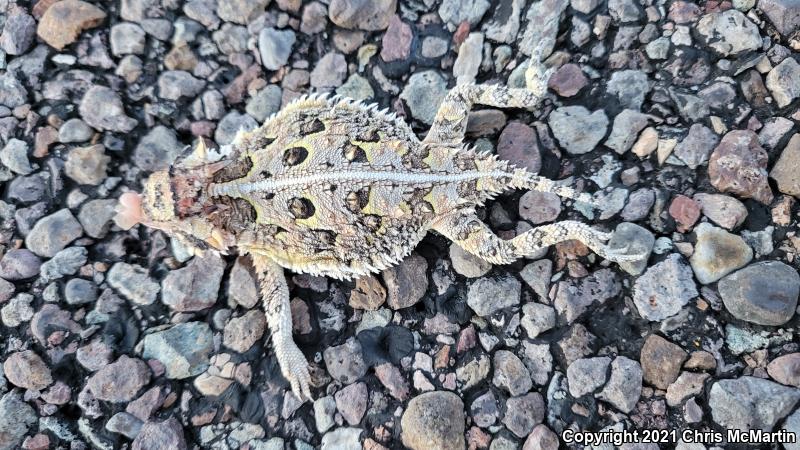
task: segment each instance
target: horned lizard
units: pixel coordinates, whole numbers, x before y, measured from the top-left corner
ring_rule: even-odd
[[[116,223],[127,230],[137,223],[162,230],[196,250],[226,253],[234,249],[252,256],[275,352],[280,368],[298,398],[311,398],[309,365],[293,340],[289,293],[283,269],[346,280],[391,267],[409,254],[429,230],[434,230],[460,245],[466,251],[493,264],[505,264],[537,252],[541,248],[572,239],[580,240],[604,259],[620,262],[640,259],[642,255],[626,254],[627,249],[610,249],[605,243],[611,236],[578,221],[565,221],[539,226],[506,241],[498,237],[476,215],[475,208],[507,189],[534,189],[592,204],[593,197],[505,162],[488,153],[472,151],[463,144],[468,113],[474,104],[506,108],[534,108],[545,94],[551,71],[541,62],[542,44],[535,48],[525,75],[527,90],[490,85],[458,85],[446,95],[425,138],[420,141],[409,126],[393,114],[345,98],[313,95],[296,100],[251,132],[240,132],[221,159],[209,152],[202,140],[195,150],[177,160],[169,170],[155,172],[145,181],[143,194],[126,193],[121,196]]]

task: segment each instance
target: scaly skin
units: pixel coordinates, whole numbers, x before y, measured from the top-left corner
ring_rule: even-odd
[[[410,128],[391,114],[344,99],[310,96],[292,103],[253,132],[240,132],[232,145],[224,148],[223,155],[212,158],[202,141],[192,154],[178,160],[169,171],[153,173],[145,184],[144,195],[123,194],[118,224],[128,228],[138,222],[162,230],[196,250],[226,253],[233,249],[252,255],[275,354],[283,373],[298,398],[311,398],[311,379],[307,361],[292,339],[292,321],[284,269],[348,280],[392,266],[408,255],[429,230],[435,230],[460,245],[464,250],[493,264],[505,264],[536,253],[541,248],[571,239],[580,240],[603,258],[616,262],[640,260],[643,256],[626,254],[627,249],[610,249],[605,243],[611,235],[572,220],[537,227],[509,240],[499,239],[475,214],[475,208],[507,189],[529,189],[548,192],[596,206],[591,196],[497,160],[495,156],[466,149],[462,143],[469,111],[475,103],[503,108],[534,108],[542,100],[551,71],[541,63],[541,47],[533,50],[526,76],[527,90],[485,85],[459,85],[446,96],[425,139],[420,142]]]

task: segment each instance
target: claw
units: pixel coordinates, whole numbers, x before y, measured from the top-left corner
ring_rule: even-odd
[[[289,381],[292,391],[297,398],[302,401],[307,400],[314,402],[310,387],[311,379],[307,361],[297,346],[293,343],[286,345],[282,352],[277,352],[282,374]]]

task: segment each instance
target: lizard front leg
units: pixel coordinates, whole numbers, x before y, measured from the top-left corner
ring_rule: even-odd
[[[258,276],[263,305],[275,352],[283,376],[288,380],[295,395],[300,399],[306,398],[313,401],[310,390],[310,376],[308,362],[292,338],[292,322],[289,292],[283,269],[266,256],[251,253],[253,264]]]

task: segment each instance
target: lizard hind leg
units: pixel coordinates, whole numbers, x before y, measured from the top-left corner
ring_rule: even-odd
[[[254,268],[257,272],[261,295],[276,357],[283,376],[288,380],[292,390],[296,397],[301,400],[306,399],[313,400],[310,389],[310,383],[311,379],[307,360],[292,338],[292,320],[289,299],[289,290],[282,268],[267,257],[259,254],[251,253]]]

